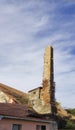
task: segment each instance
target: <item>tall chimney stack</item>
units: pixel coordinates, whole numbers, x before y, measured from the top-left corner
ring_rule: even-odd
[[[42,88],[43,86],[42,90],[42,94],[43,104],[45,105],[46,104],[50,104],[51,113],[52,112],[56,111],[55,110],[55,90],[54,75],[54,69],[53,65],[54,67],[53,60],[53,48],[51,46],[47,46],[45,50],[44,59],[44,66],[43,79]]]

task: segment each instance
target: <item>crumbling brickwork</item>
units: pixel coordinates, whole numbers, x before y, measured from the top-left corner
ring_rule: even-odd
[[[42,91],[42,98],[45,105],[48,104],[50,104],[51,108],[51,113],[53,111],[54,113],[55,109],[55,90],[54,75],[54,69],[53,64],[54,66],[53,59],[53,48],[50,46],[49,46],[45,49],[44,60],[44,66],[43,79],[42,88],[43,86]]]
[[[54,72],[53,67],[54,69],[53,64],[53,48],[50,46],[49,46],[45,49],[44,60],[44,70],[43,75],[42,88],[40,89],[38,88],[29,92],[30,96],[30,99],[36,109],[40,112],[41,108],[42,109],[42,113],[44,109],[44,112],[48,112],[53,113],[56,111],[55,104],[55,89],[54,76]]]

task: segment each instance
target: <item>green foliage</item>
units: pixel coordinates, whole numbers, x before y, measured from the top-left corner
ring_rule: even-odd
[[[57,116],[56,120],[58,125],[58,129],[66,129],[64,130],[74,129],[75,130],[75,125],[74,121],[71,120],[72,115],[74,115],[75,117],[75,108],[73,109],[64,109],[68,112],[68,116],[66,117]],[[56,102],[56,105],[60,105],[60,103],[58,102]]]
[[[73,109],[66,109],[67,112],[73,115],[75,115],[75,108]]]
[[[75,127],[75,125],[72,121],[68,120],[67,121],[65,127],[67,129],[74,129]]]
[[[69,118],[71,117],[62,117],[58,116],[56,119],[58,125],[58,129],[66,129],[64,130],[68,129],[66,130],[73,129],[75,130],[75,123]]]

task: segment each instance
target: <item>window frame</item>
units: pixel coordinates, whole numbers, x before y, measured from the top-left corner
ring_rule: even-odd
[[[41,125],[41,130],[46,130],[46,125]]]
[[[46,125],[36,125],[36,130],[46,130]]]
[[[14,126],[15,127],[17,127],[17,130],[22,130],[22,124],[12,124],[12,130],[15,130]]]

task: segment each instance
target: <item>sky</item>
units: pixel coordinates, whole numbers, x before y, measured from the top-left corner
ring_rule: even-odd
[[[55,93],[56,101],[58,101],[65,108],[75,108],[75,55],[75,0],[0,0],[0,83],[2,83],[25,92],[40,86],[42,85],[43,76],[44,56],[45,49],[48,45],[53,46],[54,50],[54,80],[56,83],[56,88],[55,86],[56,91]]]

